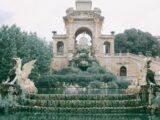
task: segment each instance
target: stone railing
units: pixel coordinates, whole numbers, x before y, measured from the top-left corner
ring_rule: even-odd
[[[115,53],[114,55],[108,54],[104,55],[104,57],[125,57],[126,59],[126,57],[134,59],[139,61],[143,61],[144,59],[145,57],[146,59],[146,56],[133,54],[131,53]],[[157,56],[157,58],[151,57],[152,62],[156,64],[160,65],[160,60]]]
[[[137,55],[130,53],[128,53],[129,56],[133,58],[137,59],[141,61],[145,59],[143,58],[146,58],[146,56],[141,55]],[[160,60],[157,58],[151,57],[152,62],[156,64],[159,64],[160,66]]]

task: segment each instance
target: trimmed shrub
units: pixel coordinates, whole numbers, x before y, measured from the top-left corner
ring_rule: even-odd
[[[127,87],[131,84],[130,81],[119,79],[115,81],[119,88],[124,89],[129,88]]]
[[[106,72],[105,68],[98,66],[91,66],[93,67],[89,67],[87,70],[87,72],[91,73],[92,74],[106,74]]]
[[[56,74],[61,75],[69,74],[80,73],[82,71],[80,69],[72,67],[66,67],[68,68],[64,68],[56,72]]]
[[[36,84],[37,87],[42,88],[58,87],[60,87],[56,85],[62,85],[64,83],[69,84],[73,84],[71,85],[77,84],[81,87],[87,87],[90,83],[91,82],[97,81],[107,83],[107,82],[116,81],[116,77],[109,73],[107,74],[98,74],[93,75],[86,73],[87,74],[80,73],[82,74],[70,74],[60,75],[54,74],[56,75],[51,75],[43,76]]]

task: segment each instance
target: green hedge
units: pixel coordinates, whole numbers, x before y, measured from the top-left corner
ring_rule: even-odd
[[[106,72],[105,68],[98,66],[92,66],[88,68],[87,71],[88,72],[92,74],[110,74]]]
[[[77,113],[92,114],[96,114],[100,113],[98,114],[114,113],[145,113],[146,110],[145,107],[141,106],[143,107],[117,107],[119,108],[115,107],[106,107],[98,108],[100,107],[86,108],[62,108],[46,107],[36,107],[24,106],[20,106],[15,108],[11,111],[29,112],[33,112],[32,113],[36,112],[45,113],[51,113],[49,112],[54,113]]]
[[[99,107],[134,107],[141,106],[141,101],[138,99],[134,99],[136,100],[120,100],[122,101],[116,100],[25,100],[20,103],[22,105],[36,106],[43,107],[59,107],[64,108],[68,107],[73,108],[82,108]]]
[[[26,98],[29,99],[44,100],[125,100],[136,99],[137,97],[137,95],[127,94],[119,94],[115,95],[117,94],[112,95],[102,94],[37,94],[33,95],[35,94],[29,94],[31,95],[27,95]]]
[[[97,81],[108,83],[107,82],[115,81],[116,79],[116,77],[111,74],[100,74],[96,75],[95,73],[95,75],[85,74],[75,74],[63,75],[59,75],[53,74],[55,75],[48,75],[44,76],[41,78],[40,79],[37,83],[36,81],[36,86],[39,88],[43,88],[56,87],[56,83],[59,82],[57,83],[61,83],[65,82],[67,84],[77,84],[81,87],[86,87],[88,86],[90,82]]]

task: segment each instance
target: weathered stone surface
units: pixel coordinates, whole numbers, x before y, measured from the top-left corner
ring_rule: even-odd
[[[58,70],[68,66],[69,62],[69,61],[72,57],[75,51],[76,45],[76,36],[79,34],[84,32],[88,34],[91,38],[92,45],[91,46],[91,55],[95,56],[99,63],[109,71],[113,73],[117,76],[122,77],[125,79],[132,80],[136,80],[139,74],[144,61],[145,56],[126,53],[115,54],[114,45],[114,40],[115,36],[114,36],[113,32],[109,35],[104,35],[101,33],[103,25],[104,18],[101,14],[101,10],[98,8],[92,9],[91,6],[91,1],[89,0],[78,0],[77,3],[77,9],[70,8],[66,11],[67,13],[65,17],[63,17],[65,25],[66,30],[66,34],[62,35],[57,34],[53,36],[53,51],[54,57],[51,65],[53,69]],[[156,77],[155,78],[156,80],[160,80],[160,75],[158,74],[160,70],[160,63],[156,61],[153,57],[152,60],[151,68],[155,73]],[[62,55],[57,54],[57,43],[59,42],[63,42],[64,44],[64,51]],[[122,76],[120,75],[120,71],[121,67],[125,67],[126,69],[126,76]],[[104,48],[104,45],[107,41],[110,45],[109,47],[105,52]],[[109,53],[104,53],[107,52]]]
[[[33,65],[35,64],[36,60],[33,60],[23,65],[23,68],[22,65],[22,60],[19,58],[14,58],[16,62],[15,69],[16,69],[15,74],[16,74],[15,78],[11,81],[8,81],[8,80],[2,84],[8,86],[13,86],[15,84],[17,86],[19,86],[22,91],[22,92],[27,93],[37,93],[37,89],[34,84],[34,82],[33,82],[28,78],[30,73],[31,73],[32,68],[33,70]]]

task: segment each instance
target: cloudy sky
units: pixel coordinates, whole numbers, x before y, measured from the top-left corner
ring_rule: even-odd
[[[51,30],[57,30],[59,34],[60,33],[65,33],[65,31],[62,17],[65,16],[65,10],[70,7],[74,7],[75,9],[75,0],[0,0],[0,27],[4,24],[10,25],[15,24],[20,27],[22,28],[22,30],[28,31],[37,32],[38,36],[44,38],[44,36],[47,40],[51,40],[52,35]],[[93,8],[97,7],[101,8],[102,12],[102,14],[105,18],[103,30],[103,33],[110,34],[110,31],[116,31],[116,33],[119,33],[125,31],[123,30],[135,27],[134,28],[140,29],[144,31],[149,32],[156,36],[160,35],[160,0],[92,0],[93,2]]]

